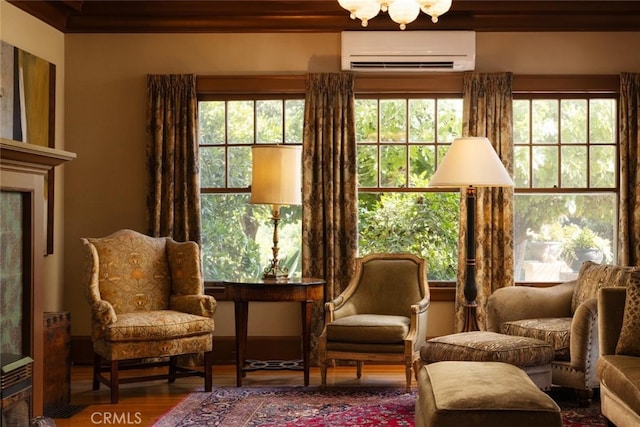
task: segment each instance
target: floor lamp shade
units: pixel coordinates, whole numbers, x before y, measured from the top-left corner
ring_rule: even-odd
[[[465,188],[467,201],[466,270],[466,278],[464,288],[464,294],[466,302],[465,324],[463,326],[463,331],[474,331],[479,329],[476,317],[476,307],[477,288],[475,275],[476,271],[475,248],[475,210],[476,200],[475,187],[513,187],[514,183],[488,139],[484,137],[467,137],[455,139],[429,183],[429,187]]]
[[[429,183],[429,187],[456,187],[460,188],[469,186],[478,187],[513,187],[514,183],[488,139],[484,137],[465,137],[455,139]]]
[[[250,203],[257,204],[286,205],[301,205],[301,147],[297,146],[275,145],[254,145],[252,149],[252,179]]]

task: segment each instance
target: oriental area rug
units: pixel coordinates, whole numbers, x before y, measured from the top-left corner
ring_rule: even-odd
[[[399,388],[333,387],[324,389],[317,387],[282,386],[278,387],[228,387],[216,389],[211,393],[193,392],[179,404],[152,424],[156,427],[200,426],[245,427],[264,426],[292,427],[357,426],[414,426],[414,407],[417,396],[415,388],[410,394]],[[562,410],[563,427],[606,427],[606,421],[599,413],[599,405],[596,401],[589,408],[581,408],[571,399],[563,399],[563,393],[558,396],[552,395]]]

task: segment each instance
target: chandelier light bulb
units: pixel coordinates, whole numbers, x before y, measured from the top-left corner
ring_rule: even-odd
[[[389,4],[388,12],[391,19],[400,25],[400,29],[403,30],[406,28],[406,24],[410,23],[416,20],[420,12],[420,5],[414,0],[396,0]]]
[[[387,12],[389,4],[394,2],[394,0],[375,0],[379,3],[380,7],[380,11],[385,12]]]
[[[439,16],[444,15],[450,8],[453,0],[432,0],[430,1],[422,1],[420,6],[422,11],[426,14],[432,17],[432,22],[437,24]]]
[[[356,13],[357,9],[367,0],[338,0],[339,5],[350,12],[350,18],[352,19],[356,19]]]
[[[380,5],[377,1],[373,0],[367,0],[365,1],[361,0],[358,7],[354,13],[356,17],[362,21],[362,26],[365,27],[368,25],[368,21],[378,15],[380,9]]]

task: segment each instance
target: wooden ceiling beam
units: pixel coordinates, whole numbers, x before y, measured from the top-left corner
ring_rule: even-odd
[[[74,33],[225,32],[337,32],[345,30],[363,30],[359,21],[350,19],[348,12],[341,8],[336,0],[318,0],[296,1],[274,0],[255,1],[249,0],[216,1],[186,0],[141,1],[67,0],[63,1],[43,0],[6,0],[65,33]],[[451,30],[500,31],[640,31],[640,1],[512,1],[454,0],[451,10],[441,17],[438,23],[434,25],[424,13],[414,22],[408,25],[408,30]],[[371,20],[366,30],[395,30],[399,27],[384,13]]]

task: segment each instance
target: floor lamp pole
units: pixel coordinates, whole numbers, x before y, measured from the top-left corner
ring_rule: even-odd
[[[476,268],[475,221],[476,195],[476,189],[472,186],[466,187],[467,213],[466,256],[466,275],[464,288],[465,304],[465,320],[463,328],[463,332],[478,331],[479,329],[476,316],[477,308],[476,298],[477,296],[477,288],[475,276]]]

